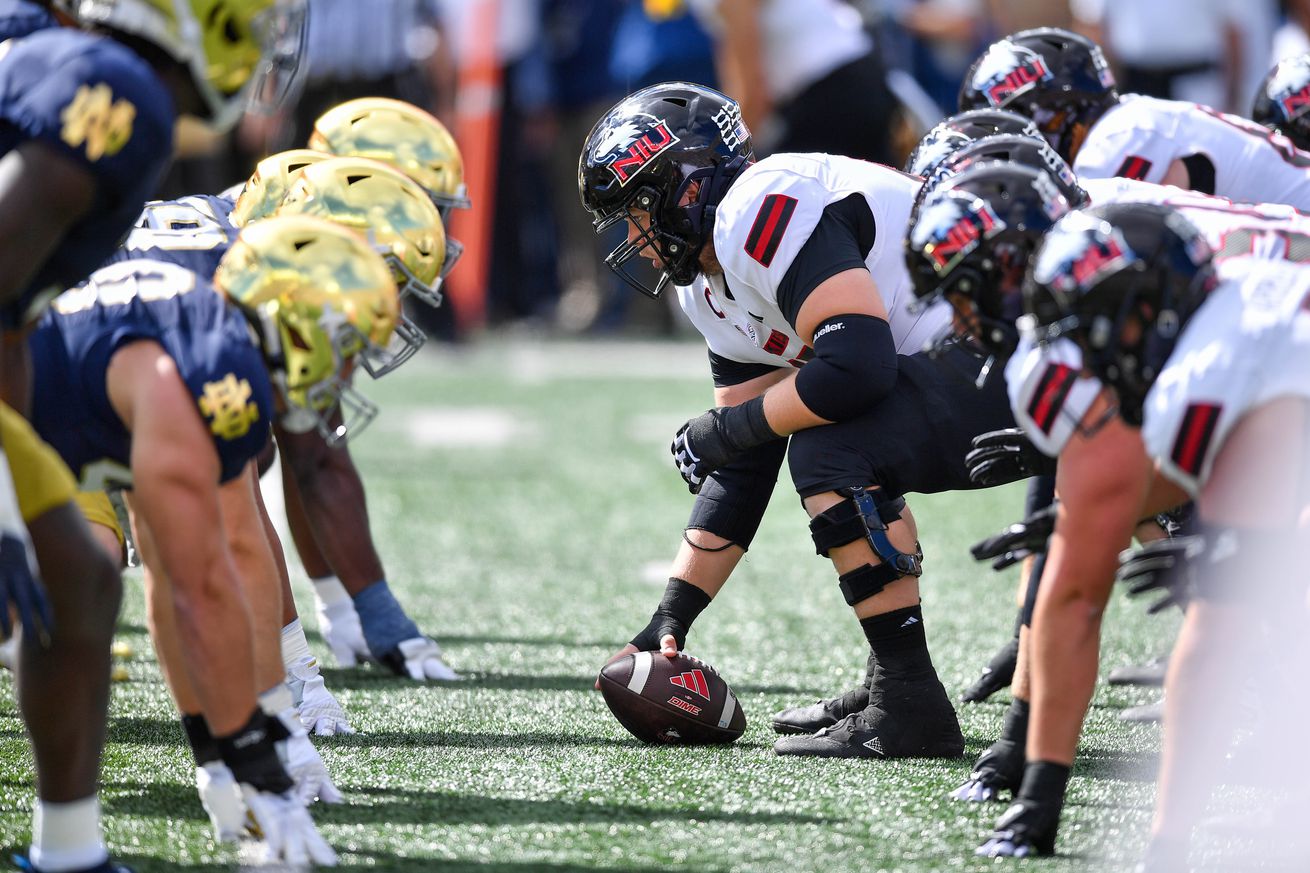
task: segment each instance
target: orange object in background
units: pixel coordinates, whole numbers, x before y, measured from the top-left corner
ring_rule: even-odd
[[[468,32],[471,38],[460,49],[465,53],[459,67],[455,127],[455,137],[464,159],[464,177],[472,207],[466,210],[455,210],[451,215],[449,234],[464,243],[465,253],[456,269],[447,277],[444,287],[452,302],[458,331],[462,334],[482,327],[486,320],[492,232],[492,214],[495,192],[499,118],[502,99],[501,70],[496,50],[500,11],[500,0],[468,0],[474,7]]]

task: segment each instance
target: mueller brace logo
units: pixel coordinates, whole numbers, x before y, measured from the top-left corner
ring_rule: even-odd
[[[1013,98],[1036,87],[1039,83],[1054,78],[1042,57],[1032,50],[1022,46],[1009,44],[1000,48],[984,61],[974,78],[974,87],[985,95],[990,105],[1000,107]]]
[[[832,332],[844,329],[844,322],[836,322],[827,325],[819,330],[814,337],[815,343],[820,338],[825,335]]]
[[[961,259],[977,248],[980,242],[1002,226],[1000,221],[988,203],[976,201],[971,207],[963,210],[952,224],[946,226],[925,249],[939,275],[948,272]]]
[[[644,113],[629,117],[607,132],[595,148],[595,163],[607,166],[619,182],[620,186],[624,186],[654,158],[678,142],[679,138],[671,132],[666,121]]]

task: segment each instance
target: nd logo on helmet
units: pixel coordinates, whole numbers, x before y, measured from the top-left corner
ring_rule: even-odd
[[[614,128],[606,132],[596,147],[596,163],[607,166],[622,187],[655,157],[681,140],[669,130],[665,121],[648,114],[637,114],[626,118]]]

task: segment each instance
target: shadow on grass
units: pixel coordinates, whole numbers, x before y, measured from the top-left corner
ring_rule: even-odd
[[[829,819],[796,813],[730,812],[709,809],[669,807],[653,800],[650,804],[596,803],[570,799],[535,799],[495,797],[451,791],[358,787],[346,789],[347,803],[334,806],[314,805],[313,818],[321,824],[356,825],[472,825],[509,826],[529,824],[644,824],[661,820],[735,823],[744,825],[795,824],[827,824]],[[111,815],[203,821],[207,819],[193,787],[166,783],[108,782],[102,796],[104,810]]]
[[[1130,783],[1151,783],[1155,781],[1159,765],[1159,754],[1155,752],[1135,752],[1119,750],[1112,751],[1098,748],[1080,748],[1073,775],[1099,780],[1106,780]]]
[[[557,674],[522,674],[485,671],[461,670],[464,679],[456,682],[433,682],[422,686],[436,690],[469,688],[518,691],[594,691],[595,674],[579,675]],[[380,668],[329,668],[321,670],[329,689],[376,690],[388,687],[403,688],[417,687],[418,683],[397,677]],[[786,685],[765,685],[746,683],[733,686],[739,696],[748,694],[813,695],[812,689]]]
[[[117,716],[111,715],[108,721],[107,742],[127,745],[182,746],[186,744],[179,720],[168,718],[136,716]]]
[[[523,871],[545,871],[549,873],[595,873],[608,870],[622,870],[626,873],[667,873],[668,867],[636,867],[625,864],[620,867],[564,863],[553,863],[536,860],[528,860],[517,862],[488,860],[483,862],[460,860],[451,861],[428,858],[407,858],[388,852],[356,851],[353,855],[370,859],[368,864],[343,864],[335,869],[342,871],[371,871],[384,870],[405,873],[438,869],[446,873],[519,873]],[[728,868],[696,867],[705,873],[718,873]]]

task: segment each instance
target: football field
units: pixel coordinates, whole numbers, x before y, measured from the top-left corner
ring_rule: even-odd
[[[382,406],[382,415],[352,447],[368,489],[373,528],[393,590],[465,679],[422,687],[372,668],[336,670],[313,626],[312,597],[293,553],[292,575],[311,642],[359,734],[317,742],[347,804],[313,810],[346,869],[399,870],[854,871],[1125,870],[1138,858],[1149,820],[1160,730],[1117,720],[1120,708],[1153,699],[1150,690],[1097,687],[1054,861],[977,860],[971,853],[1004,807],[966,805],[946,799],[980,751],[997,736],[1009,694],[960,708],[967,758],[948,761],[851,762],[777,758],[772,752],[771,713],[851,687],[861,674],[867,646],[837,587],[829,562],[815,556],[801,509],[784,471],[760,533],[734,579],[695,625],[687,649],[718,668],[739,696],[749,727],[737,744],[714,748],[653,748],[633,740],[611,716],[592,683],[604,659],[644,626],[664,587],[691,500],[669,459],[668,444],[678,426],[712,402],[701,344],[640,342],[560,343],[496,337],[472,348],[425,353],[392,376],[358,386]],[[129,571],[119,636],[136,650],[125,665],[131,680],[114,685],[101,797],[111,851],[139,871],[232,870],[237,851],[214,843],[194,788],[193,765],[148,644],[139,574]],[[966,546],[1022,515],[1021,485],[983,492],[911,498],[925,551],[924,609],[933,659],[954,698],[1012,631],[1016,572],[997,574],[970,560]],[[33,796],[30,760],[8,673],[0,672],[0,850],[26,845]],[[1102,663],[1109,667],[1155,657],[1169,644],[1174,624],[1115,593],[1107,620]]]

